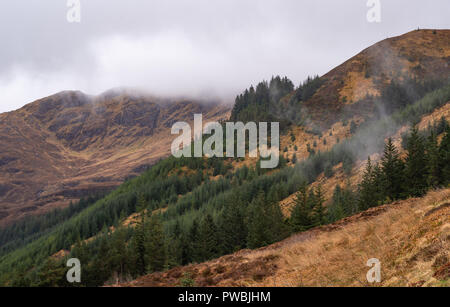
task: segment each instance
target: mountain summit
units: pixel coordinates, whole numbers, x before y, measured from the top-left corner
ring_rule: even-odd
[[[120,90],[110,90],[98,96],[90,96],[78,91],[65,91],[33,102],[16,111],[0,114],[0,145],[3,149],[0,153],[0,224],[17,218],[28,212],[44,212],[51,208],[67,205],[70,200],[76,200],[87,195],[103,194],[117,186],[127,177],[138,175],[157,160],[170,154],[170,142],[175,137],[170,134],[171,125],[178,121],[193,121],[193,113],[202,113],[207,120],[220,120],[228,117],[228,107],[217,104],[186,99],[162,99]]]

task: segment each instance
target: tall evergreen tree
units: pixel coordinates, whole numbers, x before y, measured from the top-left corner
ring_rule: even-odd
[[[384,200],[385,194],[383,186],[384,177],[381,169],[378,164],[373,165],[369,156],[364,173],[361,181],[358,187],[358,210],[362,211],[374,206],[380,205]]]
[[[294,231],[304,231],[314,226],[314,222],[312,216],[312,211],[314,203],[311,199],[311,195],[306,183],[302,183],[298,191],[295,196],[294,202],[295,204],[291,214],[290,220],[290,224],[292,225]]]
[[[242,202],[236,194],[229,203],[225,204],[220,224],[221,242],[221,249],[224,254],[233,252],[243,248],[247,245],[247,232],[248,234],[247,226],[244,220],[245,215],[243,212],[243,207]]]
[[[164,267],[166,260],[166,253],[165,238],[162,225],[159,216],[152,216],[147,223],[146,227],[146,241],[145,246],[147,270],[150,271],[161,271]]]
[[[441,177],[440,170],[439,159],[440,161],[439,148],[436,135],[432,130],[427,140],[426,149],[427,172],[428,174],[427,185],[435,188],[439,185]]]
[[[417,127],[412,127],[410,137],[408,138],[406,150],[407,150],[406,165],[406,182],[409,195],[416,196],[421,196],[426,192],[427,188],[427,167],[424,142],[418,131]]]
[[[326,221],[325,216],[325,212],[324,207],[325,197],[322,190],[322,186],[318,185],[315,190],[314,194],[314,198],[315,202],[314,201],[313,216],[313,226],[317,226],[325,224]]]
[[[441,171],[441,174],[440,183],[446,185],[450,184],[450,127],[448,126],[447,126],[443,137],[440,144],[439,149],[440,162],[439,163]]]
[[[194,220],[189,230],[188,239],[189,248],[188,253],[189,257],[188,255],[189,262],[199,262],[203,259],[201,259],[200,246],[200,239],[199,224],[197,219],[194,219]]]
[[[111,269],[118,274],[119,278],[122,278],[128,270],[128,261],[129,257],[126,245],[126,231],[122,228],[118,228],[112,236],[111,249],[109,250],[110,256],[109,256],[111,264]]]
[[[134,255],[135,261],[135,266],[137,274],[142,275],[146,274],[146,266],[147,268],[146,258],[145,241],[146,243],[145,222],[145,215],[142,211],[140,220],[137,223],[134,231],[133,240]]]
[[[249,223],[249,228],[247,242],[249,248],[255,248],[267,245],[283,239],[288,233],[280,208],[278,204],[267,200],[263,192],[259,192],[258,196],[255,199],[250,205],[248,217]]]
[[[383,156],[381,160],[381,169],[383,173],[383,184],[384,196],[392,200],[398,199],[402,195],[403,191],[404,169],[404,165],[399,156],[398,150],[393,143],[390,137],[385,145]]]
[[[331,223],[341,219],[345,217],[344,209],[342,203],[341,198],[342,200],[342,190],[340,186],[341,185],[337,185],[333,193],[332,201],[328,208],[327,213],[327,221]]]
[[[219,241],[217,235],[217,228],[211,215],[212,214],[207,214],[204,218],[200,226],[200,239],[201,257],[203,260],[207,260],[213,258],[217,256],[219,252],[218,247],[219,249]]]
[[[376,205],[376,202],[374,190],[375,190],[374,183],[372,163],[370,157],[368,157],[366,168],[363,175],[362,179],[359,185],[359,196],[358,205],[361,210],[365,210],[372,206]]]
[[[135,255],[134,256],[135,262],[135,266],[137,274],[142,275],[146,273],[147,262],[146,261],[146,237],[145,224],[146,220],[145,219],[146,213],[145,208],[147,207],[147,203],[144,195],[142,193],[138,195],[136,208],[139,213],[140,211],[140,216],[135,228],[133,238],[133,242],[132,247],[133,245]]]

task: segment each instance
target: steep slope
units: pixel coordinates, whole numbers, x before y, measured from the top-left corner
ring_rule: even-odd
[[[366,265],[367,259],[376,258],[381,261],[381,283],[372,285],[379,286],[449,286],[450,244],[450,189],[430,192],[426,197],[406,200],[374,208],[332,224],[294,235],[281,242],[255,250],[244,250],[204,263],[175,268],[166,272],[151,274],[121,286],[178,286],[183,278],[189,277],[198,286],[370,286],[366,279],[366,274],[369,269]]]
[[[16,111],[0,114],[0,171],[0,224],[16,219],[26,212],[40,213],[54,207],[68,204],[70,200],[74,200],[84,196],[104,193],[119,185],[125,178],[139,174],[149,165],[170,153],[170,144],[174,137],[170,133],[171,125],[177,121],[192,122],[194,113],[202,113],[206,120],[221,120],[228,117],[228,107],[210,103],[188,100],[160,99],[118,90],[112,90],[97,97],[89,96],[79,92],[63,92],[31,103]]]
[[[329,128],[320,130],[304,121],[301,126],[290,125],[287,134],[281,137],[283,155],[291,160],[274,170],[259,169],[257,159],[165,159],[139,177],[126,182],[107,196],[78,213],[69,216],[52,229],[41,227],[39,232],[30,235],[25,226],[17,230],[12,227],[4,233],[10,248],[4,248],[0,263],[0,284],[49,285],[39,274],[46,275],[52,265],[64,271],[64,257],[83,256],[85,285],[100,285],[133,279],[147,272],[215,258],[246,247],[255,248],[282,240],[292,231],[302,231],[284,222],[277,204],[291,201],[293,196],[305,183],[315,185],[322,180],[327,190],[323,193],[329,199],[335,184],[359,181],[360,174],[343,172],[346,167],[362,171],[362,158],[381,152],[385,137],[395,134],[401,128],[426,116],[436,120],[447,113],[450,96],[450,85],[430,89],[394,112],[366,120],[371,111],[349,105],[351,120],[338,120],[344,109],[330,109],[335,113]],[[72,177],[88,183],[90,179],[115,173],[135,163],[129,158],[150,138],[149,148],[159,140],[169,143],[163,134],[158,134],[158,128],[141,121],[140,111],[159,114],[153,119],[163,127],[166,117],[162,115],[172,105],[145,98],[149,104],[133,109],[143,98],[117,94],[108,93],[101,97],[86,97],[78,93],[71,93],[76,99],[57,99],[63,106],[51,100],[48,106],[34,106],[28,115],[38,123],[40,129],[51,136],[40,136],[44,147],[51,138],[53,145],[63,149],[84,169]],[[183,279],[193,278],[198,285],[235,285],[231,280],[236,279],[240,285],[269,284],[279,285],[278,273],[292,285],[303,284],[333,284],[333,273],[327,270],[322,277],[298,281],[295,274],[289,277],[290,270],[305,263],[300,252],[285,268],[277,260],[290,261],[282,257],[292,252],[282,249],[277,255],[246,250],[208,262],[204,271],[203,264],[175,268],[167,273],[156,273],[131,284],[156,285],[176,285]],[[149,223],[145,226],[165,231],[159,236],[170,252],[160,257],[165,261],[150,269],[136,260],[136,243],[143,228],[133,228],[145,213],[153,212],[160,220],[161,225]],[[349,230],[359,234],[345,250],[356,253],[369,252],[359,240],[361,233],[358,226]],[[343,221],[358,221],[367,217],[383,213],[388,206],[383,206],[359,214]],[[335,224],[292,236],[294,241],[306,240],[318,231],[334,229]],[[404,215],[404,225],[417,225],[406,210],[399,215],[387,221],[395,222]],[[245,110],[251,121],[255,106],[266,105],[267,98]],[[311,100],[328,86],[333,87],[333,82],[324,81]],[[319,253],[315,259],[334,257],[342,251],[336,248],[334,253],[323,255]],[[409,240],[403,233],[395,234],[401,225],[397,224],[392,230],[394,237]],[[330,178],[324,179],[325,170],[331,166],[335,174]],[[391,251],[388,245],[380,254],[401,253],[400,248]],[[328,114],[327,104],[318,103],[326,120]],[[291,103],[292,92],[278,101]],[[374,240],[381,235],[388,237],[389,233],[376,233],[367,240]],[[93,160],[94,164],[81,164],[80,157]],[[77,114],[58,116],[75,107]],[[98,113],[107,113],[109,119],[103,123]],[[437,75],[442,82],[448,76],[445,71]],[[322,248],[320,240],[311,242],[314,248]],[[44,261],[53,253],[56,259],[54,263]],[[53,285],[60,284],[57,276],[50,276]],[[284,241],[261,251],[277,249]],[[158,252],[154,251],[144,256],[151,260]],[[12,152],[5,161],[14,164]],[[118,267],[116,261],[119,257],[125,266]],[[310,99],[298,102],[304,108]],[[217,117],[216,108],[211,108],[212,117]],[[349,270],[352,278],[361,272]],[[342,284],[351,284],[350,279],[343,275],[346,279]],[[413,242],[417,247],[422,248],[421,242]],[[261,92],[267,93],[267,88],[261,86]],[[437,267],[445,276],[445,268]],[[377,220],[374,225],[385,225]],[[76,244],[79,239],[87,244]],[[173,110],[183,109],[179,104]],[[249,240],[263,238],[255,243]],[[72,183],[71,176],[64,180]],[[293,164],[294,153],[298,161]],[[293,206],[288,203],[284,211]],[[129,107],[132,111],[120,112]],[[411,199],[400,203],[410,204]],[[303,274],[312,268],[302,269]],[[327,219],[323,224],[337,219]],[[336,100],[336,106],[344,102]],[[52,115],[47,118],[40,113]],[[28,236],[23,241],[21,234]],[[208,263],[219,263],[210,267]]]
[[[194,101],[161,99],[118,91],[109,91],[98,97],[91,97],[78,92],[65,92],[39,100],[13,112],[0,114],[0,144],[4,150],[0,154],[0,224],[18,218],[26,212],[41,212],[87,195],[108,191],[117,186],[124,178],[138,174],[148,165],[169,153],[170,136],[169,132],[171,124],[178,120],[190,121],[194,112],[202,112],[206,120],[228,119],[227,107],[199,104]],[[320,86],[309,99],[300,102],[298,111],[306,116],[304,123],[308,126],[334,127],[341,131],[337,122],[344,118],[354,118],[361,121],[376,110],[374,102],[366,97],[378,96],[392,80],[401,80],[405,77],[413,77],[419,80],[448,79],[450,75],[450,30],[416,30],[406,34],[382,41],[366,49],[320,78]],[[278,113],[283,113],[284,106],[297,95],[295,90],[279,100]],[[303,129],[306,138],[312,142],[316,136]],[[286,156],[291,157],[294,152],[293,146],[289,146]],[[330,147],[338,138],[333,137],[326,147]],[[289,144],[289,140],[283,141],[282,148]],[[296,143],[302,143],[303,138],[298,138]],[[298,144],[306,151],[305,144]],[[350,133],[346,132],[340,139]]]
[[[317,125],[331,124],[339,120],[349,112],[352,116],[370,114],[375,109],[371,99],[364,99],[368,96],[379,96],[383,90],[393,79],[397,80],[406,77],[418,78],[416,80],[430,80],[437,79],[444,80],[450,78],[450,30],[415,30],[400,36],[386,39],[364,50],[321,77],[322,85],[311,98],[303,103],[312,119]]]

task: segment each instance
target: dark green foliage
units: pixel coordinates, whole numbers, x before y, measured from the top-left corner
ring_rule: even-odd
[[[187,254],[188,252],[188,263],[191,262],[200,262],[202,259],[201,251],[200,246],[200,239],[201,239],[200,235],[199,224],[197,219],[194,219],[188,233],[186,237],[187,239],[188,249]]]
[[[147,271],[151,272],[163,270],[166,260],[167,254],[166,256],[165,236],[161,222],[158,216],[154,215],[149,219],[148,223],[145,228],[146,232],[145,251],[147,259],[146,263],[147,267]]]
[[[308,189],[306,183],[304,182],[295,196],[294,205],[289,222],[291,226],[294,231],[304,231],[313,227],[321,225],[325,223],[325,213],[323,205],[325,201],[321,186],[319,186],[315,189]]]
[[[51,230],[54,226],[67,220],[71,217],[80,212],[102,197],[98,196],[90,196],[92,197],[83,198],[75,204],[71,203],[66,209],[57,209],[46,214],[37,216],[33,215],[25,217],[24,219],[20,220],[9,226],[0,229],[0,256],[38,238]]]
[[[437,126],[436,125],[436,129],[435,133],[438,135],[445,132],[449,126],[449,124],[445,118],[446,117],[441,117],[441,118]]]
[[[328,222],[333,222],[338,220],[344,217],[352,215],[359,211],[358,206],[356,193],[353,192],[350,187],[342,188],[338,185],[337,185],[334,191],[331,205],[329,207],[327,217]]]
[[[37,275],[37,281],[35,286],[40,287],[61,287],[68,286],[68,283],[66,279],[66,269],[63,263],[59,261],[48,259],[42,268]]]
[[[313,77],[309,77],[296,89],[294,97],[296,101],[306,101],[311,98],[320,87],[321,87],[325,80],[324,79],[319,77],[320,76],[315,76]]]
[[[260,192],[254,201],[249,205],[248,222],[248,230],[247,244],[249,248],[255,248],[271,244],[284,238],[289,234],[288,230],[285,224],[281,210],[277,203],[272,201],[268,201],[262,192]]]
[[[221,250],[225,253],[230,253],[238,250],[244,248],[247,244],[247,226],[244,220],[245,214],[243,211],[244,206],[238,196],[234,195],[224,206],[222,214],[220,226],[221,240]]]
[[[419,134],[417,128],[413,127],[411,130],[411,134],[408,140],[406,149],[408,152],[406,159],[406,165],[405,172],[406,176],[405,180],[407,186],[408,194],[415,196],[419,196],[423,195],[426,191],[428,186],[427,183],[427,166],[425,152],[424,140]]]
[[[381,204],[384,200],[384,192],[382,184],[382,180],[383,176],[380,167],[376,164],[374,167],[369,156],[367,163],[366,168],[364,172],[363,177],[358,187],[359,191],[359,195],[358,206],[360,210],[365,210],[371,207]]]
[[[424,96],[425,94],[441,87],[446,83],[438,80],[432,80],[420,81],[416,79],[412,78],[404,78],[404,80],[400,82],[393,80],[391,82],[388,86],[384,88],[381,94],[381,100],[384,106],[389,113],[393,112],[399,109],[404,109],[405,107],[413,102],[418,100]]]
[[[194,287],[195,285],[195,280],[193,279],[191,274],[187,272],[185,272],[180,280],[180,286],[183,287]]]
[[[309,199],[309,191],[305,182],[300,187],[299,191],[296,193],[294,202],[295,204],[291,214],[290,223],[294,231],[303,231],[311,228],[313,224],[312,220],[311,213],[312,208],[310,207],[311,203]]]
[[[200,226],[200,231],[199,235],[200,243],[199,249],[200,254],[200,258],[203,260],[210,259],[214,258],[218,256],[220,252],[219,247],[219,243],[218,230],[211,214],[206,214]]]
[[[448,126],[447,125],[446,131],[442,140],[441,141],[439,148],[439,157],[440,159],[439,164],[441,172],[440,179],[440,183],[446,185],[450,184],[450,127]]]
[[[380,165],[382,173],[382,186],[384,190],[384,196],[392,200],[399,199],[402,195],[404,184],[404,165],[399,156],[398,151],[392,142],[390,137],[385,145],[383,156]]]
[[[286,77],[282,78],[278,77],[273,77],[269,83],[265,81],[259,83],[256,87],[256,90],[253,86],[247,89],[243,93],[236,97],[234,106],[231,113],[230,120],[235,122],[238,121],[246,122],[250,121],[263,122],[272,122],[276,121],[280,122],[280,129],[283,130],[288,126],[289,120],[285,119],[283,115],[278,114],[280,110],[277,105],[282,98],[293,91],[294,89],[293,83]]]
[[[326,223],[326,217],[324,205],[325,201],[325,197],[323,193],[322,186],[318,185],[314,192],[314,202],[312,214],[312,220],[314,227],[322,225]]]
[[[146,253],[146,246],[145,215],[143,212],[141,215],[141,220],[137,223],[136,228],[134,233],[132,245],[134,249],[135,264],[136,270],[138,274],[142,275],[146,273],[147,264]]]
[[[434,187],[438,187],[441,182],[441,169],[439,164],[440,160],[439,149],[437,138],[434,132],[432,130],[427,140],[426,147],[426,159],[427,165],[426,170],[428,175],[427,180],[427,186]]]

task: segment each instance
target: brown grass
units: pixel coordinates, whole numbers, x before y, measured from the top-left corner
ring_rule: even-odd
[[[368,286],[365,276],[369,268],[364,265],[369,258],[378,258],[382,264],[382,281],[381,286],[406,286],[423,281],[422,285],[437,285],[441,282],[432,275],[436,272],[444,271],[441,275],[446,276],[443,268],[448,262],[447,253],[450,248],[448,230],[450,210],[447,204],[450,197],[450,189],[431,192],[423,199],[412,199],[373,209],[378,211],[378,215],[365,219],[360,215],[348,219],[344,224],[333,231],[319,231],[314,238],[303,242],[291,244],[285,244],[277,251],[280,256],[278,273],[262,282],[268,286],[290,286],[294,285],[313,286]]]
[[[448,205],[450,194],[450,188],[429,192],[425,197],[405,200],[374,208],[332,224],[294,235],[283,241],[258,250],[245,250],[204,263],[175,268],[166,272],[147,275],[123,286],[175,286],[179,284],[179,277],[188,271],[197,286],[448,286],[449,271],[450,229],[449,219],[450,209]],[[365,265],[369,258],[378,258],[381,263],[382,282],[378,284],[369,284],[366,280],[366,273],[370,268]]]

